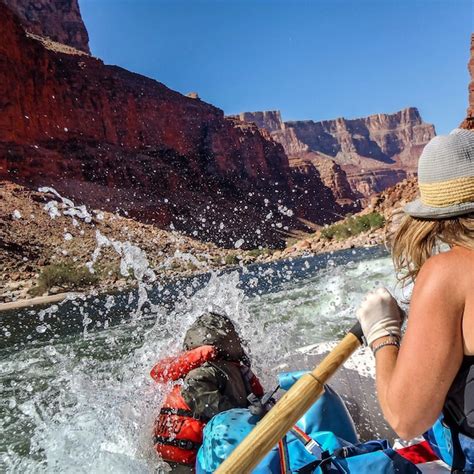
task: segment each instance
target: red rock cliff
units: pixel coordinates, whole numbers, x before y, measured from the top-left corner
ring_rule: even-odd
[[[281,144],[288,156],[298,156],[309,151],[309,146],[299,140],[296,135],[294,130],[286,126],[282,119],[280,111],[274,111],[250,112],[244,112],[236,116],[241,120],[250,123],[256,124],[259,128],[267,130],[271,135],[273,139]]]
[[[321,153],[316,153],[311,151],[309,146],[298,139],[294,129],[286,126],[282,119],[280,111],[249,112],[245,112],[238,115],[239,119],[256,125],[260,128],[268,131],[273,139],[282,145],[286,153],[290,159],[290,166],[295,173],[304,174],[309,177],[313,173],[318,174],[325,186],[330,189],[334,197],[340,204],[345,205],[352,203],[360,197],[359,193],[354,193],[349,183],[348,183],[346,174],[338,164],[330,157]]]
[[[29,186],[52,185],[67,196],[93,206],[113,211],[118,208],[134,217],[163,226],[171,225],[192,235],[224,245],[231,245],[242,238],[246,247],[258,245],[281,245],[289,232],[307,229],[300,219],[319,224],[334,220],[340,208],[317,174],[307,177],[291,170],[283,148],[255,126],[235,119],[226,119],[221,110],[196,98],[188,98],[155,81],[114,66],[106,66],[100,61],[89,56],[62,53],[46,49],[42,43],[26,36],[18,21],[1,2],[2,27],[0,42],[0,176]]]
[[[78,0],[1,0],[20,18],[26,30],[32,33],[49,38],[54,41],[68,45],[85,52],[90,53],[89,46],[89,37],[81,16],[79,7]]]
[[[343,118],[318,122],[312,120],[284,122],[277,129],[275,113],[243,113],[241,117],[269,130],[275,140],[281,143],[289,155],[302,157],[309,152],[318,154],[320,162],[322,157],[333,160],[346,173],[354,195],[365,196],[378,192],[415,173],[419,156],[424,146],[435,134],[434,127],[423,122],[417,108],[408,108],[393,114],[378,114],[363,118],[350,120]]]

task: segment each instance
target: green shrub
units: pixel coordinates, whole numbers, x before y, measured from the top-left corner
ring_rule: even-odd
[[[300,241],[300,239],[296,237],[290,237],[286,239],[286,247],[292,247],[292,246]]]
[[[271,253],[270,249],[266,248],[257,248],[247,251],[247,255],[250,257],[256,258],[262,255],[268,255]]]
[[[240,261],[237,255],[238,254],[227,254],[225,257],[225,265],[235,265],[239,264],[239,260]]]
[[[385,224],[385,220],[384,216],[377,212],[372,212],[374,213],[368,214],[369,221],[372,229],[382,228]]]
[[[100,280],[96,273],[91,273],[88,268],[82,265],[78,266],[72,262],[62,262],[48,265],[42,269],[37,281],[37,286],[31,289],[30,293],[34,295],[39,295],[55,286],[67,289],[73,289],[95,284]]]
[[[198,266],[194,263],[192,262],[188,262],[186,268],[187,270],[191,271],[195,272],[194,271],[198,270]]]
[[[117,262],[107,262],[105,263],[99,263],[94,266],[95,273],[98,277],[103,278],[107,278],[115,280],[119,279],[124,278],[120,271],[120,264]],[[132,276],[131,272],[128,278],[133,278],[133,274]]]
[[[347,218],[342,222],[333,224],[325,228],[321,232],[321,237],[327,240],[344,240],[350,237],[366,232],[383,227],[385,220],[382,214],[373,211],[372,213],[359,216],[351,216]]]

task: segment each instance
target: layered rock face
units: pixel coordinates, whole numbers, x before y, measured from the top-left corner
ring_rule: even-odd
[[[237,118],[248,123],[253,123],[260,128],[268,131],[273,139],[282,145],[286,153],[290,159],[290,166],[295,172],[305,174],[309,176],[312,172],[319,174],[325,186],[331,189],[333,196],[340,204],[345,205],[349,202],[353,202],[359,197],[358,193],[354,193],[349,183],[348,183],[346,174],[338,164],[330,157],[321,153],[316,153],[311,151],[309,146],[298,139],[294,128],[286,126],[282,119],[280,111],[265,111],[261,112],[245,112],[238,115]]]
[[[265,120],[265,114],[258,113],[250,114],[241,114],[242,118],[255,122],[270,131],[273,138],[281,143],[289,155],[312,152],[326,158],[334,161],[346,174],[352,190],[355,195],[367,196],[393,185],[400,180],[415,174],[419,156],[424,146],[435,134],[434,127],[423,122],[417,108],[408,108],[393,114],[377,114],[364,118],[347,120],[343,118],[318,122],[310,121],[296,121],[284,122],[277,131],[274,119],[268,125]],[[294,153],[286,144],[287,140],[281,140],[281,132],[288,136],[289,131],[293,131],[291,144],[297,143],[307,147],[306,151]]]
[[[334,220],[342,210],[317,174],[306,175],[292,169],[282,147],[256,126],[236,119],[226,119],[221,110],[196,98],[188,98],[155,81],[114,66],[106,66],[100,61],[89,56],[64,53],[45,48],[41,42],[26,36],[15,16],[1,2],[2,36],[0,43],[0,176],[32,187],[48,185],[69,197],[94,207],[113,211],[118,210],[142,221],[185,231],[196,237],[229,246],[236,242],[245,247],[260,245],[274,246],[283,245],[285,237],[291,232],[308,229],[303,221],[318,225]]]
[[[393,114],[377,114],[365,118],[348,120],[343,118],[319,122],[301,121],[287,123],[287,127],[293,128],[299,140],[307,144],[312,151],[321,152],[333,158],[345,170],[352,190],[365,196],[378,192],[416,173],[418,159],[424,146],[435,134],[433,125],[423,123],[417,108],[408,108]]]
[[[56,42],[65,44],[72,47],[90,54],[89,43],[89,37],[81,16],[79,7],[78,0],[2,0],[21,20],[23,25],[28,32],[47,37]]]
[[[471,79],[468,90],[469,90],[469,102],[466,119],[464,121],[461,125],[461,127],[469,129],[474,130],[474,32],[471,36],[470,59],[468,64],[468,68]]]
[[[288,156],[299,155],[310,151],[309,146],[302,142],[298,139],[294,130],[286,126],[282,119],[280,111],[264,111],[260,112],[244,112],[235,117],[246,122],[256,124],[259,128],[267,130],[275,140],[283,145],[284,149]]]
[[[391,164],[402,155],[407,165],[413,165],[417,158],[416,153],[412,153],[412,147],[419,145],[424,145],[434,134],[434,130],[431,125],[423,123],[420,115],[416,108],[408,108],[393,114],[378,114],[363,118],[350,120],[341,118],[319,122],[307,121],[288,122],[286,125],[294,129],[298,138],[309,146],[314,151],[319,151],[337,159],[342,163],[354,164],[354,160],[372,167],[377,167],[378,163]]]
[[[301,159],[311,162],[317,169],[325,186],[331,189],[335,198],[340,204],[349,205],[352,207],[351,211],[359,209],[357,201],[362,197],[360,193],[354,192],[348,180],[346,172],[342,168],[341,166],[327,156],[320,153],[311,152],[302,155]],[[290,161],[290,166],[292,162],[295,158],[291,158]]]

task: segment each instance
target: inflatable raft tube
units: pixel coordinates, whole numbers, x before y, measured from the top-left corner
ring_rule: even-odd
[[[370,350],[366,348],[361,348],[349,358],[343,367],[339,368],[335,375],[331,379],[329,384],[343,399],[355,423],[359,436],[362,441],[379,438],[383,438],[393,442],[397,437],[393,430],[389,427],[382,416],[376,395],[375,385],[374,362],[373,356]],[[276,368],[280,372],[289,370],[293,371],[312,369],[335,347],[336,343],[321,343],[296,349],[292,355],[286,356],[284,362]]]

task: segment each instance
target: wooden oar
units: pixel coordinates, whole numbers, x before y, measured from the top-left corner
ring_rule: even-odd
[[[321,362],[313,371],[301,377],[291,388],[264,417],[221,465],[216,471],[216,474],[245,474],[250,472],[307,411],[324,392],[324,385],[328,380],[362,343],[362,331],[358,322],[351,329],[348,333],[338,344]]]

